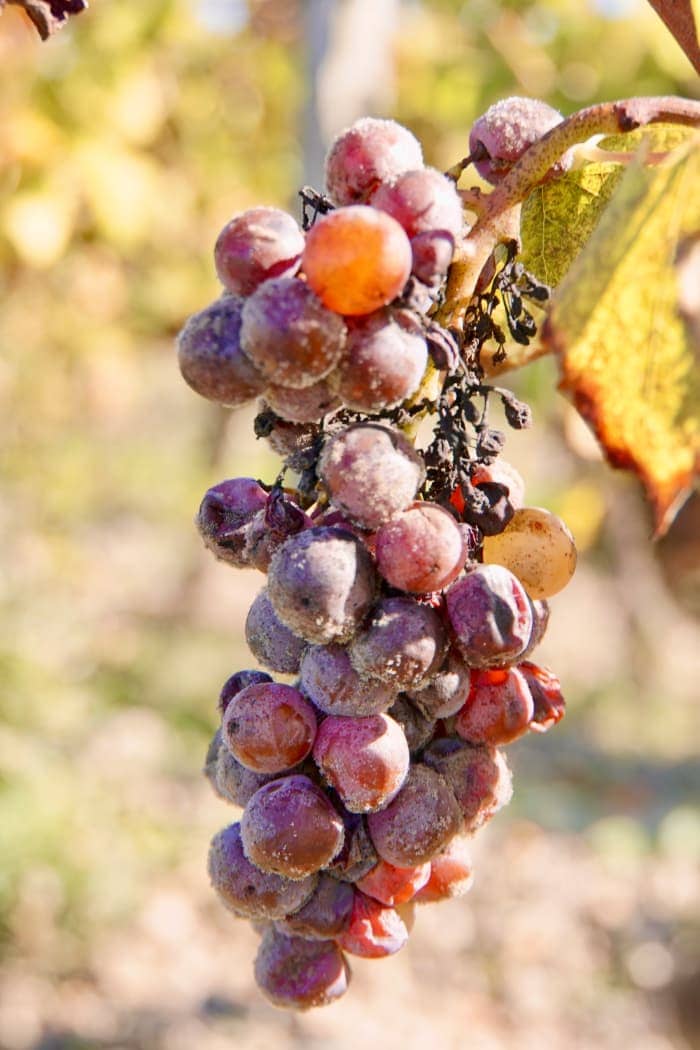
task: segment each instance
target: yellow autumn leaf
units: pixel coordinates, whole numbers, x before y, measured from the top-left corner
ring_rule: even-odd
[[[522,249],[520,260],[528,271],[551,286],[556,286],[590,236],[603,209],[610,199],[622,175],[621,165],[613,163],[590,163],[537,187],[524,202],[521,214],[521,235]]]
[[[640,477],[654,506],[657,536],[665,531],[682,499],[689,492],[700,457],[700,371],[687,326],[678,309],[678,280],[675,262],[679,244],[700,231],[700,147],[695,139],[673,163],[645,169],[640,161],[628,169],[590,239],[566,275],[555,296],[544,333],[545,342],[560,355],[563,388],[594,429],[612,465],[631,469]]]

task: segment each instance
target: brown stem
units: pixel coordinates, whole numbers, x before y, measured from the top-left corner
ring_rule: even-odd
[[[676,40],[692,64],[696,72],[700,73],[700,44],[698,40],[698,31],[692,6],[691,0],[649,0],[650,5],[659,16]]]
[[[512,230],[512,221],[505,217],[507,213],[526,198],[567,150],[595,135],[627,133],[652,123],[670,123],[700,128],[700,101],[671,97],[649,97],[602,103],[580,110],[564,120],[531,146],[490,194],[485,196],[476,222],[459,247],[450,271],[445,303],[440,318],[442,324],[457,324],[462,320],[480,272],[493,249],[503,238],[503,226]]]

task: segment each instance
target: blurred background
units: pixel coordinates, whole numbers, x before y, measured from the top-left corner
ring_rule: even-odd
[[[561,727],[508,749],[515,776],[515,800],[476,840],[476,883],[467,898],[420,910],[409,946],[391,960],[354,962],[354,986],[332,1007],[299,1017],[275,1010],[256,993],[251,973],[257,937],[220,908],[206,881],[207,841],[236,814],[213,796],[200,773],[222,681],[250,662],[243,640],[243,619],[262,580],[214,562],[199,542],[191,521],[206,487],[242,472],[273,480],[278,463],[251,434],[252,412],[227,413],[197,398],[179,377],[172,341],[183,320],[219,294],[210,251],[230,214],[259,202],[297,209],[297,188],[317,184],[328,137],[362,113],[395,116],[419,135],[429,162],[444,169],[465,155],[470,122],[492,101],[512,93],[541,96],[567,113],[592,102],[635,94],[699,94],[691,66],[643,0],[142,0],[137,4],[93,0],[91,8],[44,45],[15,7],[0,16],[0,911],[0,1047],[4,1050],[208,1050],[268,1048],[442,1047],[509,1048],[678,1050],[700,1046],[700,824],[697,751],[700,666],[700,511],[692,500],[662,544],[650,545],[650,517],[634,482],[603,465],[589,433],[556,390],[556,367],[543,359],[510,379],[536,412],[533,431],[510,434],[506,452],[528,481],[528,501],[561,513],[577,537],[582,561],[572,585],[557,599],[541,656],[562,678],[570,708]]]

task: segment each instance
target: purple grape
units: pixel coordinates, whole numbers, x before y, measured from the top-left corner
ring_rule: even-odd
[[[255,514],[267,505],[268,495],[254,478],[240,477],[221,482],[207,491],[199,508],[196,523],[205,545],[213,552],[218,559],[240,568],[247,567],[248,563],[245,548],[247,536],[247,527]]]
[[[279,278],[265,281],[246,302],[242,310],[241,345],[245,353],[268,382],[287,387],[301,388],[311,386],[329,374],[338,362],[345,342],[346,328],[340,316],[325,307],[307,284],[295,278]]]
[[[369,833],[380,858],[397,867],[411,867],[425,863],[441,850],[461,828],[462,816],[452,790],[443,777],[425,765],[415,764],[411,768],[406,782],[398,794],[385,809],[368,815],[367,822]]]
[[[258,593],[250,607],[245,626],[246,641],[254,657],[264,666],[278,673],[293,674],[298,671],[302,654],[306,646],[306,641],[296,635],[280,621],[275,613],[266,588]]]
[[[346,649],[334,643],[326,646],[309,646],[301,658],[299,688],[322,711],[330,715],[357,717],[378,714],[386,710],[394,700],[397,691],[393,686],[379,681],[361,677],[352,666]]]
[[[267,574],[273,554],[289,537],[314,524],[311,518],[280,487],[275,487],[271,491],[265,508],[257,512],[248,525],[246,533],[245,558],[250,565]]]
[[[227,706],[236,695],[249,685],[273,682],[273,678],[265,672],[257,670],[242,670],[231,675],[224,684],[221,690],[218,703],[218,709],[222,717],[225,713]]]
[[[177,347],[179,366],[184,379],[191,388],[206,399],[235,407],[252,400],[262,394],[266,380],[242,350],[240,343],[241,317],[244,301],[236,296],[225,295],[188,319],[178,336]]]
[[[227,797],[222,791],[217,782],[217,766],[219,754],[223,743],[220,727],[216,731],[208,747],[203,768],[203,772],[210,784],[215,794],[220,798],[226,801]]]
[[[518,659],[527,659],[544,638],[548,626],[550,615],[550,608],[546,599],[530,600],[530,606],[532,614],[533,625],[529,641],[526,648]]]
[[[219,796],[235,805],[243,808],[252,796],[259,788],[279,775],[255,772],[247,768],[238,761],[226,746],[221,746],[218,752],[214,773],[214,785]]]
[[[487,668],[505,665],[518,658],[528,645],[532,630],[532,612],[526,592],[516,577],[503,566],[492,564],[479,566],[452,584],[446,593],[447,612],[455,634],[457,645],[465,659],[472,667]]]
[[[250,769],[259,773],[277,773],[291,769],[309,755],[316,735],[317,723],[313,707],[297,689],[285,684],[272,682],[252,685],[243,690],[229,703],[222,722],[222,740],[237,760]]]
[[[268,207],[255,207],[235,216],[222,230],[215,245],[214,256],[217,273],[223,285],[231,292],[244,296],[250,295],[263,281],[273,277],[292,277],[299,268],[301,256],[305,243],[304,234],[292,216],[278,208]]]
[[[350,971],[343,954],[333,940],[309,940],[302,937],[288,936],[273,928],[264,933],[255,962],[255,980],[262,992],[275,1006],[300,1010],[329,1004],[344,994],[347,989],[350,977]]]
[[[488,182],[495,185],[500,182],[530,146],[563,120],[561,113],[541,100],[513,96],[499,101],[487,109],[485,113],[474,122],[469,137],[469,149],[479,175]],[[564,170],[570,166],[570,160],[559,161],[558,170]]]
[[[408,695],[417,707],[429,718],[446,718],[456,714],[468,698],[471,685],[470,670],[459,653],[451,647],[443,664],[437,673],[420,689],[408,691]]]
[[[334,792],[330,791],[334,806],[341,815],[344,826],[344,838],[342,848],[324,870],[334,878],[346,882],[355,882],[369,872],[378,863],[378,856],[370,838],[363,815],[352,813],[345,808]]]
[[[375,423],[361,423],[349,427],[326,442],[319,463],[319,472],[335,506],[361,527],[370,530],[375,530],[412,502],[426,474],[421,456],[398,430]]]
[[[404,172],[392,182],[383,184],[372,196],[370,205],[389,214],[403,227],[410,239],[421,233],[438,231],[449,233],[456,243],[461,237],[463,222],[463,211],[460,197],[453,181],[432,167]]]
[[[447,737],[432,742],[423,752],[422,761],[443,776],[455,795],[464,819],[464,830],[471,832],[476,830],[511,800],[512,792],[512,777],[505,758],[501,752],[491,747],[468,744],[454,737]]]
[[[420,325],[408,311],[386,308],[348,321],[348,336],[342,358],[329,381],[346,406],[364,413],[372,413],[397,406],[418,391],[428,360],[427,347]]]
[[[235,823],[221,830],[212,840],[208,863],[209,874],[213,887],[225,905],[236,913],[248,918],[279,919],[303,906],[315,890],[318,876],[310,875],[300,880],[291,880],[278,875],[264,872],[248,861],[243,851],[240,823]]]
[[[325,165],[325,181],[327,192],[335,204],[343,206],[364,202],[380,183],[390,181],[405,171],[420,168],[423,162],[420,143],[409,130],[392,120],[365,117],[360,119],[336,137],[328,152]]]
[[[410,753],[417,752],[426,745],[431,738],[435,729],[435,720],[427,717],[418,707],[411,702],[407,694],[399,694],[388,713],[402,727]]]
[[[313,939],[332,939],[344,930],[349,922],[353,905],[354,891],[351,885],[321,873],[315,892],[300,910],[276,922],[277,928],[282,933]]]
[[[432,608],[408,597],[397,597],[382,599],[374,608],[367,624],[354,638],[348,651],[353,666],[359,674],[373,677],[395,686],[399,690],[414,688],[437,671],[443,659],[447,645],[446,634],[439,616]]]
[[[417,234],[411,239],[412,257],[412,272],[420,281],[429,286],[433,286],[442,282],[446,275],[453,258],[455,247],[454,237],[446,231],[437,231],[432,230]]]
[[[320,421],[325,415],[340,407],[341,402],[335,390],[331,388],[328,380],[324,379],[302,389],[296,389],[279,385],[269,385],[265,391],[265,398],[271,409],[280,417],[288,421],[300,423],[308,423]]]
[[[245,853],[250,861],[261,869],[294,879],[302,879],[326,866],[341,849],[344,835],[343,821],[322,790],[304,775],[290,775],[262,786],[249,801],[244,811],[241,823],[241,830]]]
[[[356,537],[341,528],[319,526],[308,529],[290,538],[275,554],[270,565],[268,580],[269,596],[277,616],[296,634],[310,642],[322,644],[333,641],[344,641],[351,637],[371,606],[376,591],[377,581],[370,556]]]

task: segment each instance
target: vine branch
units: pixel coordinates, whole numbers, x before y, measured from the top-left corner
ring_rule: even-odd
[[[450,272],[445,302],[440,315],[440,322],[447,326],[461,323],[480,273],[497,244],[510,239],[519,220],[519,206],[528,195],[545,177],[554,164],[572,147],[600,134],[607,135],[630,132],[653,123],[669,123],[698,128],[700,124],[700,101],[669,97],[638,98],[598,104],[578,111],[558,124],[528,149],[498,185],[490,193],[479,196],[477,220],[457,250]]]

